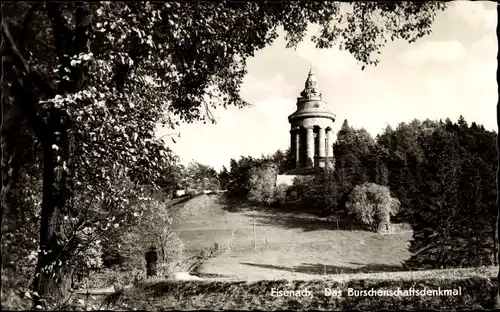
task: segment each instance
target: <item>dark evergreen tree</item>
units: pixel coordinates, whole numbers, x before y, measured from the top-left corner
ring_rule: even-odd
[[[443,129],[438,129],[433,134],[422,139],[422,148],[427,161],[422,164],[422,175],[417,188],[421,195],[411,199],[411,204],[418,208],[414,208],[414,217],[411,223],[414,232],[409,250],[414,254],[405,264],[413,267],[440,268],[447,264],[446,259],[448,257],[447,248],[452,236],[453,219],[459,199],[457,193],[458,189],[460,160],[457,153],[459,147],[456,137]]]
[[[412,225],[414,233],[410,248],[413,255],[405,264],[413,268],[462,267],[488,265],[495,261],[496,246],[495,223],[496,212],[495,197],[495,134],[487,131],[473,123],[469,128],[463,117],[457,123],[453,123],[448,119],[430,135],[422,136],[421,145],[426,161],[420,165],[421,177],[417,184],[417,192],[411,199],[411,203],[414,207]]]

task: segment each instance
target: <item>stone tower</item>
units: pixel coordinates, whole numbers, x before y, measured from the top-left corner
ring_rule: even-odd
[[[296,169],[318,167],[333,166],[333,138],[332,129],[336,116],[328,110],[327,103],[318,87],[316,79],[311,69],[306,80],[304,89],[301,93],[297,100],[297,110],[292,114],[288,118],[291,128],[290,134],[294,168]]]

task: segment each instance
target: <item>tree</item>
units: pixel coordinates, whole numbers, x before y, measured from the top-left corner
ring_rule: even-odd
[[[181,121],[190,122],[202,119],[211,119],[210,107],[234,105],[240,107],[248,104],[239,97],[239,88],[246,71],[246,59],[276,39],[278,26],[283,26],[290,47],[295,47],[303,38],[309,22],[321,25],[320,33],[313,38],[319,48],[330,47],[334,42],[364,64],[376,64],[378,60],[374,54],[389,40],[402,39],[412,42],[429,33],[435,11],[445,9],[443,2],[408,3],[385,3],[355,2],[351,4],[352,10],[342,14],[339,2],[216,3],[137,3],[133,2],[55,3],[2,3],[2,10],[7,18],[2,22],[4,83],[3,88],[5,105],[15,111],[7,116],[19,116],[31,133],[30,140],[38,145],[39,167],[43,180],[38,260],[32,289],[42,297],[57,293],[58,285],[65,274],[55,263],[61,255],[68,252],[67,247],[79,244],[65,242],[66,233],[61,229],[67,216],[75,216],[78,227],[88,223],[86,209],[79,209],[99,194],[118,199],[112,205],[121,209],[127,204],[107,178],[116,173],[119,179],[128,175],[134,185],[129,195],[139,195],[142,186],[158,179],[161,171],[169,162],[169,153],[154,135],[155,124],[160,123],[173,128]],[[22,162],[17,160],[4,165],[14,171],[4,183],[10,186],[18,175]],[[10,153],[4,159],[16,158],[13,146],[5,146]],[[7,138],[1,145],[12,144]]]
[[[295,181],[293,185],[288,192],[291,197],[306,207],[311,211],[316,211],[323,215],[329,215],[341,213],[338,208],[338,194],[339,184],[335,173],[331,170],[326,169],[322,170],[311,179],[307,179]]]
[[[275,195],[276,181],[277,171],[274,167],[270,166],[262,166],[258,167],[254,167],[250,169],[249,186],[249,190],[248,197],[250,200],[258,202],[267,205],[269,205],[275,201]]]
[[[228,187],[230,182],[230,175],[228,170],[224,165],[218,174],[219,184],[222,190],[227,190]]]
[[[283,174],[288,171],[291,167],[292,155],[290,148],[288,148],[288,149],[284,151],[280,150],[277,150],[274,154],[269,157],[272,162],[276,167],[278,172],[278,174]]]
[[[188,188],[198,190],[198,191],[219,189],[219,184],[218,175],[214,168],[197,162],[192,161],[188,166],[185,171],[185,176]]]
[[[413,236],[409,250],[413,255],[405,264],[411,268],[422,268],[462,267],[494,264],[497,241],[493,219],[496,214],[493,194],[494,182],[494,135],[476,126],[470,128],[463,119],[457,125],[448,120],[444,122],[429,135],[420,138],[425,160],[420,167],[421,178],[416,183],[417,191],[410,201],[415,208],[412,220]],[[477,142],[482,142],[480,149]]]
[[[174,158],[166,167],[162,168],[158,180],[154,182],[161,190],[164,195],[170,198],[174,195],[176,190],[183,189],[186,187],[183,166],[176,161],[178,160]]]
[[[160,269],[166,269],[166,272],[159,273],[170,273],[174,267],[178,266],[182,260],[184,245],[172,227],[172,222],[167,210],[165,202],[158,200],[149,200],[139,204],[144,205],[143,214],[137,225],[131,228],[122,238],[122,242],[120,252],[124,259],[124,266],[128,265],[139,270],[144,268],[144,254],[151,246],[155,246],[158,250]]]
[[[366,184],[356,186],[353,190],[346,205],[347,211],[355,216],[365,224],[369,226],[375,231],[380,228],[381,225],[386,225],[390,224],[390,217],[395,215],[399,208],[400,202],[395,198],[391,197],[388,187],[378,185],[373,183],[364,183]]]
[[[274,192],[273,200],[278,204],[282,204],[286,202],[287,198],[287,191],[289,187],[285,184],[279,184],[277,185],[276,186]]]
[[[239,160],[231,159],[230,162],[229,181],[228,188],[229,196],[236,197],[246,197],[249,191],[249,186],[250,170],[255,167],[261,164],[262,160],[252,158],[251,156],[246,157],[242,156]]]
[[[347,120],[344,120],[343,124],[337,135],[337,140],[333,147],[336,160],[337,168],[341,168],[347,176],[346,177],[350,182],[353,185],[361,184],[368,181],[370,177],[372,169],[375,163],[372,158],[375,147],[375,141],[367,131],[366,129],[355,129],[349,125]]]
[[[350,126],[345,119],[337,135],[337,140],[333,146],[334,154],[336,158],[336,162],[334,175],[337,182],[336,193],[337,199],[337,212],[345,212],[345,204],[354,186],[369,182],[374,182],[383,177],[384,171],[383,166],[378,158],[376,142],[365,129],[356,129]]]
[[[413,214],[412,209],[415,206],[411,203],[411,199],[420,196],[416,186],[421,178],[421,165],[425,160],[424,154],[421,144],[421,138],[431,134],[438,125],[436,122],[429,120],[422,121],[414,120],[409,123],[400,123],[395,130],[388,126],[383,133],[377,137],[377,142],[380,158],[387,169],[387,184],[393,193],[401,202],[401,209],[398,218],[403,221],[410,222]]]

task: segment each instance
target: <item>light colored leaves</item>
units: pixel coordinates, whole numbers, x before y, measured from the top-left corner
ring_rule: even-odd
[[[249,187],[249,199],[265,204],[270,205],[275,199],[276,185],[276,180],[277,172],[275,168],[271,167],[255,168],[255,167],[250,170]]]
[[[399,208],[399,201],[396,199],[391,197],[389,189],[387,187],[378,185],[373,183],[364,183],[364,184],[356,186],[351,193],[348,201],[346,205],[348,212],[356,216],[362,222],[375,228],[382,222],[390,222],[390,216],[394,216],[397,212]]]

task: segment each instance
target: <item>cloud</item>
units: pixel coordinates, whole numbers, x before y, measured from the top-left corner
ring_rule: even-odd
[[[359,67],[356,61],[352,56],[352,55],[345,51],[341,51],[337,48],[325,49],[316,49],[312,42],[304,42],[297,47],[297,55],[305,60],[313,66],[313,70],[318,74],[326,78],[335,78],[346,74]]]
[[[260,102],[256,106],[256,110],[264,116],[267,120],[267,121],[276,123],[277,120],[286,120],[286,116],[292,113],[295,109],[295,102],[291,99],[277,97],[273,97]]]
[[[472,27],[477,28],[481,27],[490,30],[495,29],[497,24],[497,19],[496,6],[495,2],[491,1],[457,1],[449,3],[450,8],[449,9],[451,14],[455,14]]]
[[[498,49],[498,42],[496,37],[494,34],[490,35],[486,35],[482,37],[478,40],[470,45],[468,49],[471,55],[475,56],[479,61],[486,61],[495,60]]]
[[[360,70],[360,67],[352,55],[346,51],[342,51],[337,47],[333,47],[329,49],[317,49],[312,41],[308,40],[305,40],[298,45],[296,52],[297,56],[305,60],[312,65],[314,72],[326,78],[336,78],[351,72],[356,69]],[[311,38],[319,29],[319,25],[310,25],[305,38]]]
[[[438,63],[439,62],[457,62],[463,59],[467,53],[466,49],[462,43],[456,40],[451,40],[449,41],[434,41],[422,42],[417,45],[412,45],[404,52],[398,55],[398,58],[403,64],[417,67],[430,62]]]
[[[272,79],[260,78],[250,74],[245,77],[242,85],[241,94],[243,97],[248,96],[252,96],[256,94],[274,94],[277,92],[281,93],[285,93],[289,92],[292,88],[285,80],[284,76],[281,74],[277,74],[272,77]]]

